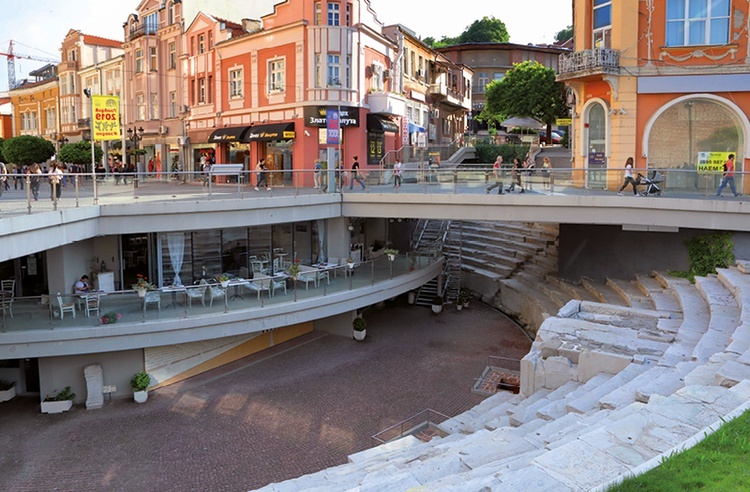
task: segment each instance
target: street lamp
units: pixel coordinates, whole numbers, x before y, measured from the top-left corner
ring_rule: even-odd
[[[138,150],[139,146],[139,142],[143,139],[144,130],[141,126],[136,129],[134,128],[128,128],[127,131],[128,139],[132,142],[134,147],[134,151]],[[134,187],[138,189],[138,160],[136,156],[136,162],[134,167],[136,173],[134,177]],[[138,154],[136,151],[135,155],[138,156]]]

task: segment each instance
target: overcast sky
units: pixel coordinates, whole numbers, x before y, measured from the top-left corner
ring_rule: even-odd
[[[510,42],[522,44],[533,43],[538,44],[554,42],[554,34],[572,23],[572,9],[570,0],[529,0],[512,2],[508,0],[461,0],[451,3],[432,0],[371,0],[371,7],[377,14],[378,20],[386,24],[403,24],[422,38],[427,37],[457,36],[474,21],[486,16],[494,16],[505,23],[510,35]],[[51,58],[59,58],[59,48],[64,37],[70,29],[79,29],[85,33],[113,39],[122,39],[123,34],[122,25],[128,16],[138,5],[138,0],[31,0],[28,5],[4,9],[0,18],[0,52],[6,52],[10,40],[14,40],[16,53]],[[16,59],[16,79],[27,77],[28,72],[45,64],[21,59]],[[8,90],[7,69],[5,57],[0,57],[0,91]]]

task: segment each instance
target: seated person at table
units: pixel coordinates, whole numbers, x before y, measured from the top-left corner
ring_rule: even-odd
[[[90,288],[88,282],[89,279],[87,275],[83,275],[80,279],[80,280],[75,283],[75,293],[77,294],[82,293],[86,293],[90,292]]]

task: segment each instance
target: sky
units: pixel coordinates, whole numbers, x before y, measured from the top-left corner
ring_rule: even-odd
[[[572,23],[572,9],[570,0],[528,0],[517,2],[494,0],[461,0],[452,3],[433,0],[370,0],[372,9],[376,12],[378,20],[386,25],[399,23],[414,31],[420,38],[431,37],[438,39],[444,36],[455,37],[465,30],[471,23],[485,16],[492,16],[504,22],[509,33],[511,42],[521,44],[541,44],[552,43],[556,33]],[[9,41],[14,40],[14,53],[49,58],[59,58],[59,48],[69,29],[77,29],[89,34],[112,39],[123,39],[122,25],[140,0],[30,0],[33,8],[4,8],[0,20],[0,52],[7,52]],[[16,58],[16,78],[21,79],[45,63]],[[3,55],[0,59],[0,92],[7,90],[8,84],[6,59]]]

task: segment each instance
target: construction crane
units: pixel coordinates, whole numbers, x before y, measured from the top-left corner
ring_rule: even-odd
[[[11,40],[7,52],[0,52],[0,56],[4,56],[7,57],[8,76],[8,89],[15,89],[18,85],[16,80],[15,67],[15,59],[17,58],[52,63],[59,63],[59,60],[50,58],[14,53],[13,46],[15,41]]]

